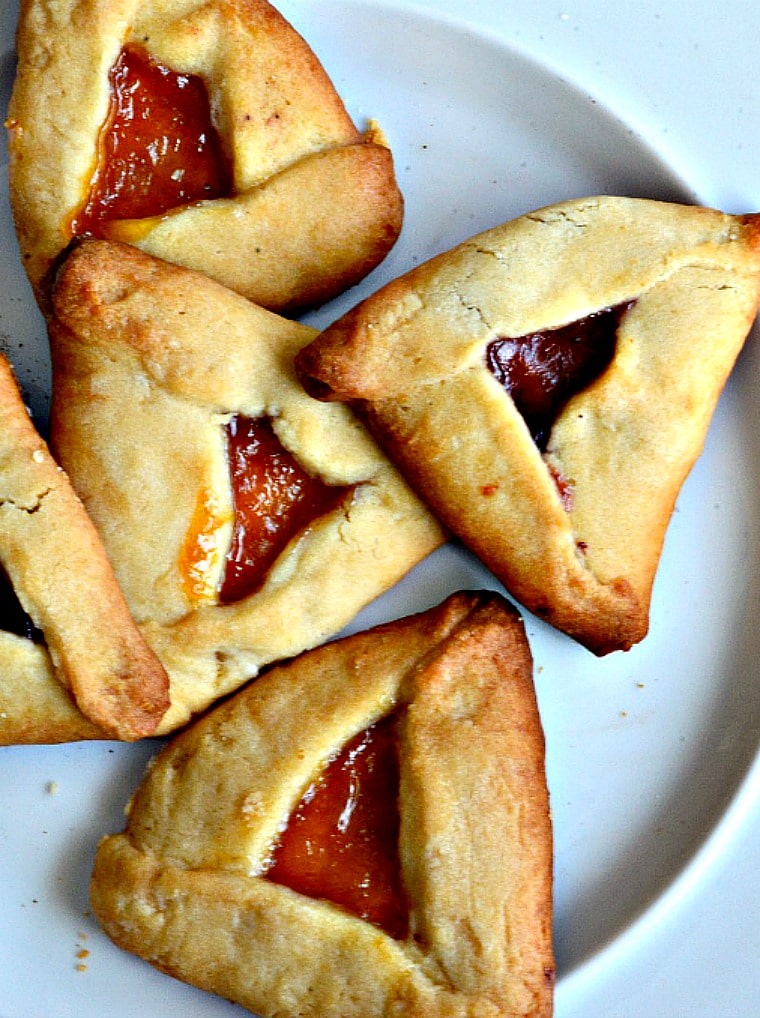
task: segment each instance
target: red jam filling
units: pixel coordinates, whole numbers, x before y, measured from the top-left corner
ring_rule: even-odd
[[[320,516],[334,508],[346,497],[347,488],[329,486],[308,474],[278,440],[268,420],[236,417],[228,425],[228,446],[235,515],[232,540],[219,599],[224,603],[237,601],[254,592],[263,582],[269,569],[290,540]]]
[[[318,780],[309,788],[290,819],[274,852],[272,863],[266,875],[269,879],[310,897],[325,899],[376,925],[397,939],[405,938],[408,926],[408,914],[401,885],[398,845],[400,819],[398,805],[399,771],[393,717],[376,724],[354,738],[326,768]]]
[[[602,374],[614,356],[617,332],[622,318],[635,302],[631,301],[592,314],[568,325],[515,338],[498,337],[488,345],[486,353],[487,365],[497,380],[504,386],[527,423],[534,440],[541,450],[545,449],[552,426],[564,404]]]
[[[212,124],[208,98],[203,80],[196,76],[176,73],[152,61],[141,48],[126,46],[110,73],[111,100],[109,113],[100,138],[99,159],[86,203],[72,224],[72,235],[87,233],[99,235],[99,225],[110,220],[143,218],[160,215],[174,208],[204,199],[212,199],[230,194],[230,174],[218,134]]]

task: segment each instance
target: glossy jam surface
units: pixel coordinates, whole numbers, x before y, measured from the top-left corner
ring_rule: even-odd
[[[497,338],[488,345],[486,353],[487,364],[493,374],[509,393],[526,422],[537,445],[544,450],[555,418],[569,398],[581,391],[606,369],[614,356],[617,332],[621,319],[634,301],[602,310],[565,326],[516,338]]]
[[[210,583],[209,576],[219,555],[217,537],[220,528],[231,520],[229,514],[224,518],[217,508],[213,493],[203,488],[198,494],[195,508],[184,544],[180,549],[179,567],[187,595],[193,601],[205,599],[215,602],[217,593]]]
[[[211,122],[209,104],[204,83],[198,77],[176,73],[154,62],[139,47],[127,46],[122,51],[110,74],[111,100],[109,115],[101,135],[99,161],[85,206],[72,224],[72,234],[99,233],[99,224],[110,220],[151,217],[186,204],[227,195],[230,191],[230,175],[219,137]]]
[[[43,643],[42,633],[37,628],[22,607],[10,581],[4,571],[0,567],[0,630],[24,637],[38,643]]]
[[[279,441],[269,420],[237,417],[228,424],[228,447],[235,513],[232,540],[219,599],[225,603],[237,601],[255,591],[262,583],[270,567],[289,541],[318,517],[337,506],[346,495],[347,488],[327,486],[320,480],[309,475]]]
[[[379,722],[352,740],[327,767],[319,779],[310,787],[290,819],[274,854],[268,878],[310,897],[326,899],[375,924],[397,939],[406,936],[408,921],[407,910],[401,885],[398,852],[399,820],[398,798],[399,776],[394,723],[391,718]]]

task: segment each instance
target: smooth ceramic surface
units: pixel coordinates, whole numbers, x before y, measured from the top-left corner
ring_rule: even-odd
[[[760,938],[754,918],[760,903],[758,743],[760,739],[758,576],[758,348],[753,336],[724,394],[702,456],[684,488],[669,531],[654,594],[650,634],[637,649],[599,660],[536,620],[527,618],[548,749],[547,763],[555,829],[557,1018],[617,1018],[756,1014]],[[760,145],[750,136],[754,55],[749,41],[760,31],[760,13],[735,1],[695,19],[691,3],[643,4],[610,20],[607,6],[594,0],[564,7],[538,0],[444,0],[408,4],[366,0],[284,0],[279,6],[317,51],[358,122],[377,117],[391,142],[408,213],[401,239],[389,258],[363,285],[308,318],[323,326],[385,281],[481,229],[557,200],[601,192],[702,202],[738,212],[760,207],[756,175]],[[87,883],[97,839],[122,825],[122,808],[155,747],[108,744],[0,749],[0,865],[4,879],[0,910],[0,1018],[223,1016],[244,1011],[180,984],[114,948],[88,914]],[[7,202],[4,148],[0,210],[0,345],[12,358],[35,414],[45,416],[49,377],[43,326],[20,268]],[[437,553],[355,621],[352,631],[436,603],[454,588],[497,584],[471,556],[451,545]],[[6,102],[13,74],[12,34],[17,10],[13,2],[0,13],[0,86]],[[724,39],[726,7],[736,10],[731,55],[715,44]]]

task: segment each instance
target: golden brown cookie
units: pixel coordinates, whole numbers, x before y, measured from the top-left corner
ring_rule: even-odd
[[[96,737],[130,740],[153,734],[169,703],[167,674],[136,628],[115,579],[99,537],[82,504],[31,421],[7,360],[0,355],[0,676],[0,744],[57,742]]]
[[[396,183],[391,153],[376,126],[360,134],[314,53],[293,28],[266,0],[22,0],[17,34],[18,70],[8,114],[11,198],[24,263],[39,299],[46,304],[46,280],[52,263],[77,232],[129,242],[158,257],[200,270],[262,305],[281,310],[323,302],[357,282],[386,256],[400,232],[404,204]]]
[[[651,590],[666,530],[680,487],[701,450],[715,404],[756,315],[760,293],[759,217],[726,215],[714,210],[634,199],[601,197],[571,201],[533,212],[473,238],[389,284],[331,326],[298,356],[297,369],[310,392],[323,398],[348,401],[360,407],[376,436],[413,486],[451,530],[460,536],[525,606],[600,654],[631,647],[647,633]]]
[[[519,616],[498,594],[455,593],[438,608],[318,648],[274,669],[178,736],[156,757],[129,807],[127,829],[100,842],[90,893],[95,915],[115,942],[173,976],[238,1002],[261,1016],[330,1018],[550,1016],[552,1009],[553,960],[551,937],[552,839],[545,778],[543,737],[532,682],[530,653]],[[377,910],[367,899],[389,899],[395,908]],[[319,856],[319,873],[304,873]],[[288,868],[286,855],[301,862]]]
[[[82,242],[63,264],[54,290],[51,332],[54,377],[51,429],[55,447],[99,530],[134,618],[170,673],[172,705],[161,727],[168,731],[255,675],[262,665],[294,655],[336,634],[369,602],[387,589],[444,540],[444,533],[347,408],[323,404],[306,396],[293,371],[294,353],[317,334],[315,330],[265,311],[202,275],[150,257],[129,246],[94,240]]]

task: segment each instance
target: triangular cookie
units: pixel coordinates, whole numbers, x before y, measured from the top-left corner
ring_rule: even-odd
[[[58,466],[31,421],[7,360],[0,355],[0,696],[0,744],[58,742],[76,738],[107,737],[130,740],[153,734],[169,703],[167,674],[140,634],[129,613],[96,530],[62,470]]]
[[[385,1016],[549,1016],[552,1009],[551,881],[552,851],[541,729],[532,683],[530,653],[519,616],[498,594],[457,593],[436,609],[329,644],[276,668],[175,738],[156,758],[130,804],[126,832],[106,837],[99,846],[91,889],[93,911],[115,942],[172,975],[235,1001],[262,1016],[334,1018]],[[291,889],[276,869],[277,859],[305,792],[317,786],[330,763],[364,732],[392,723],[400,773],[398,857],[406,930],[391,935],[350,907]],[[356,808],[362,793],[352,789],[347,805]]]
[[[315,330],[267,312],[201,275],[155,259],[127,246],[92,240],[81,243],[61,266],[54,292],[51,331],[54,382],[50,424],[54,445],[99,530],[133,615],[170,674],[172,703],[161,730],[173,728],[255,675],[262,665],[294,655],[336,634],[370,601],[382,593],[444,540],[444,533],[347,408],[326,406],[305,395],[292,370],[294,353],[317,334]],[[229,569],[249,560],[252,574],[228,594]],[[250,520],[251,546],[239,537],[241,516]],[[251,474],[233,484],[238,455]]]
[[[473,238],[386,286],[330,327],[298,357],[297,367],[308,390],[319,397],[355,402],[392,458],[449,528],[461,537],[525,606],[600,654],[631,646],[647,634],[651,590],[667,525],[680,487],[701,450],[713,409],[757,312],[760,289],[759,217],[735,217],[711,210],[645,200],[603,197],[577,200],[536,211]],[[564,378],[574,376],[574,387],[564,388]]]
[[[360,134],[314,53],[290,24],[265,0],[61,0],[54,5],[22,0],[18,30],[18,70],[8,114],[11,199],[24,263],[41,303],[46,304],[46,278],[51,265],[75,233],[88,233],[133,243],[154,255],[204,272],[262,305],[280,310],[322,302],[357,282],[386,256],[400,232],[403,210],[390,151],[375,126]]]

